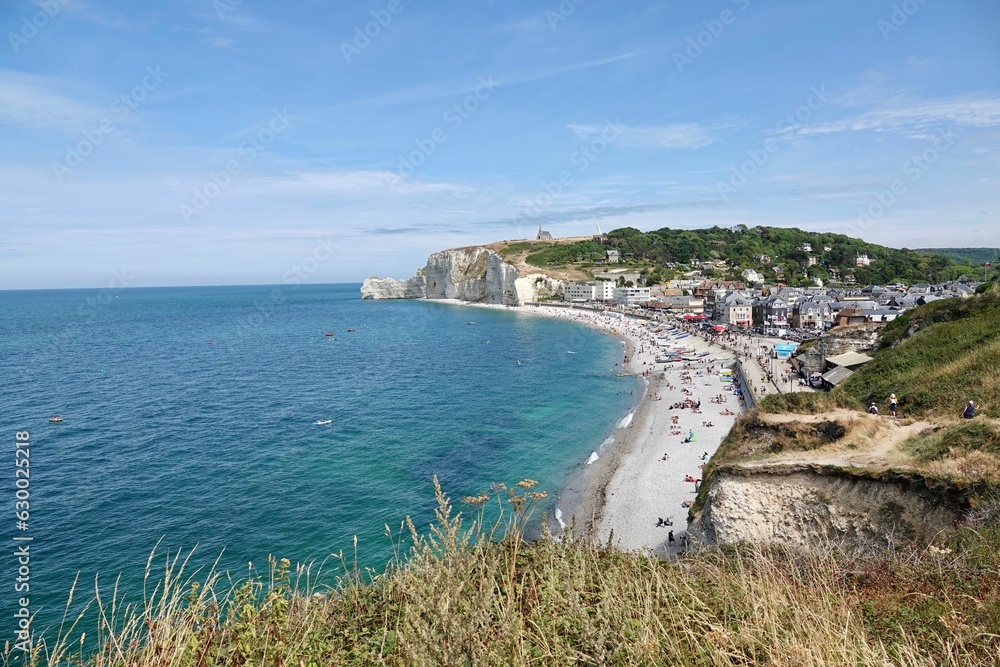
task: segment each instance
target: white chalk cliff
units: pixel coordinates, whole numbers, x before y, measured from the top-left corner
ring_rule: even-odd
[[[489,248],[478,246],[441,251],[430,255],[426,265],[407,280],[371,277],[364,281],[361,290],[363,299],[456,299],[469,302],[510,305],[519,305],[558,293],[562,283],[538,272],[520,275],[517,267],[507,262],[498,254]]]
[[[890,472],[860,473],[823,466],[793,465],[756,471],[737,467],[718,472],[713,477],[702,507],[689,524],[689,534],[694,542],[703,546],[749,543],[784,547],[796,550],[824,550],[835,544],[848,549],[883,547],[892,542],[915,540],[927,544],[936,536],[951,529],[968,509],[969,491],[914,475]]]

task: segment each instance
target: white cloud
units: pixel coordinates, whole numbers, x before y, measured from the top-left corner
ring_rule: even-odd
[[[981,128],[1000,126],[1000,98],[955,98],[933,101],[906,103],[901,101],[896,104],[829,122],[789,128],[778,133],[788,137],[810,136],[845,132],[885,132],[898,133],[913,138],[925,138],[935,129],[951,126],[961,126]]]
[[[655,127],[626,126],[615,124],[613,129],[621,131],[614,140],[615,145],[649,150],[678,148],[695,149],[704,147],[719,142],[722,131],[731,127],[726,125],[706,126],[696,123],[676,123]],[[578,139],[587,140],[600,136],[608,131],[608,125],[570,124],[569,128]]]
[[[237,51],[235,40],[231,38],[222,36],[217,36],[206,39],[207,43],[214,48],[226,50]]]
[[[72,0],[72,2],[58,2],[59,10],[76,19],[87,22],[102,28],[108,28],[121,31],[133,30],[134,26],[121,14],[103,7],[100,11],[94,9],[92,5],[84,0]],[[33,4],[51,14],[52,3],[41,0],[33,0]]]
[[[256,179],[254,190],[280,191],[299,194],[362,195],[383,194],[416,195],[468,192],[472,189],[456,183],[442,181],[427,181],[401,177],[394,172],[386,170],[339,170],[335,171],[303,171],[286,176],[268,177]]]
[[[494,88],[522,83],[532,82],[615,63],[641,55],[636,51],[613,56],[563,65],[544,67],[516,73],[495,75],[492,71],[457,83],[454,79],[417,85],[402,89],[390,91],[369,97],[344,102],[320,111],[324,113],[340,109],[362,106],[369,107],[382,107],[421,102],[465,95],[484,88],[491,93]]]
[[[71,98],[58,91],[68,88],[67,83],[57,78],[22,73],[11,70],[0,70],[0,125],[37,129],[76,130],[85,124],[94,122],[107,113],[107,109]]]

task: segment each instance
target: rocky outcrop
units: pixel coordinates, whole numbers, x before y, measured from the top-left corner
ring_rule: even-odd
[[[817,341],[809,346],[801,352],[796,352],[796,358],[801,362],[803,371],[807,374],[826,371],[826,358],[835,356],[849,352],[855,352],[867,354],[874,350],[884,324],[853,324],[834,328],[821,335]]]
[[[364,281],[361,291],[364,299],[410,299],[414,298],[451,299],[480,303],[516,305],[545,298],[557,294],[561,287],[561,282],[539,273],[519,274],[517,267],[504,261],[502,257],[491,249],[482,246],[440,251],[429,256],[427,264],[407,280],[372,277]]]
[[[948,486],[942,482],[900,473],[865,474],[820,466],[789,466],[767,470],[727,469],[714,475],[705,495],[705,502],[688,528],[692,540],[702,546],[748,543],[780,546],[798,550],[825,549],[832,545],[845,549],[876,549],[903,542],[928,543],[939,533],[951,530],[969,507],[970,491]]]

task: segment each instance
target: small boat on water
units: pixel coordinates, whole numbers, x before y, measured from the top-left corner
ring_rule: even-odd
[[[477,322],[475,321],[470,321],[466,323],[469,325],[477,325]]]
[[[354,332],[357,331],[353,328],[349,328],[348,327],[347,332]]]
[[[63,422],[63,416],[59,415],[51,417],[50,416],[49,421],[52,423],[59,423]]]
[[[314,420],[314,425],[328,425],[332,424],[332,419],[319,420],[319,419],[315,421]]]
[[[573,350],[569,350],[568,349],[567,354],[577,354],[577,352]]]
[[[334,334],[329,332],[328,332],[323,334],[325,335],[323,336],[330,337],[334,336]]]

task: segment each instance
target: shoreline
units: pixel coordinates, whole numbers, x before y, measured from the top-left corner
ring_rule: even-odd
[[[655,358],[660,351],[653,331],[676,326],[669,322],[644,322],[604,311],[543,306],[507,306],[435,299],[447,303],[484,308],[502,309],[570,321],[614,335],[623,345],[623,373],[645,380],[639,401],[625,416],[616,419],[614,432],[571,479],[557,498],[553,518],[561,530],[573,526],[576,537],[613,544],[626,551],[649,550],[661,557],[670,556],[683,550],[687,511],[682,503],[695,500],[695,480],[701,478],[701,466],[712,456],[742,410],[740,398],[733,396],[719,374],[719,369],[732,366],[736,360],[734,353],[692,334],[680,340],[671,339],[669,345],[682,345],[691,350],[684,355],[704,354],[697,361],[656,363]],[[671,406],[687,401],[700,402],[700,412]],[[669,519],[673,525],[657,525],[660,519]],[[683,442],[691,432],[696,436],[694,442]]]

